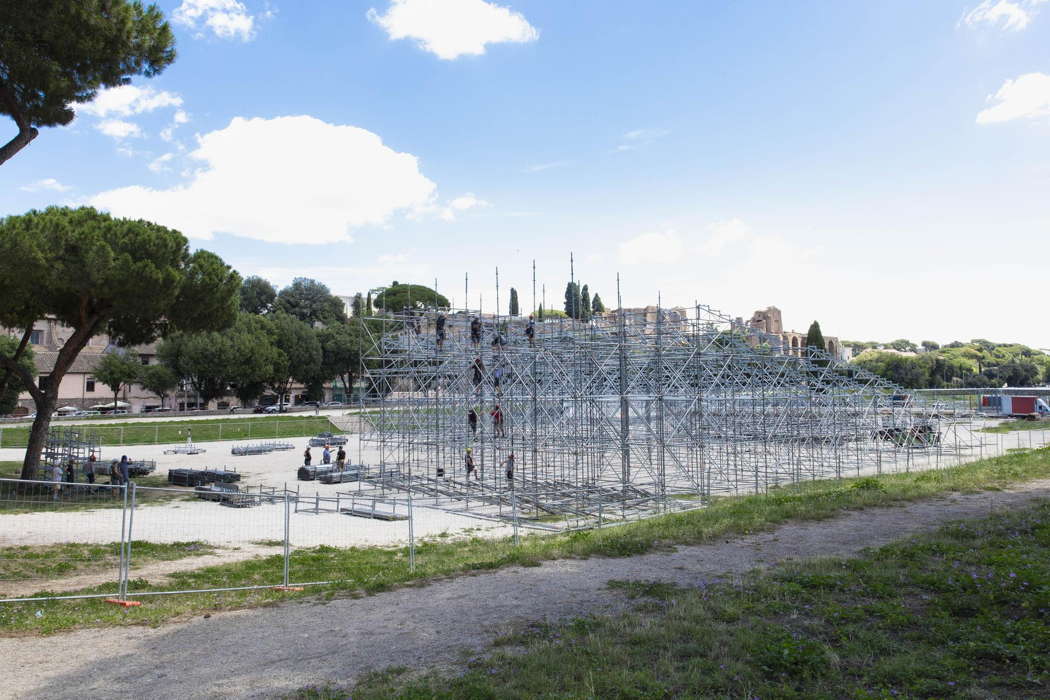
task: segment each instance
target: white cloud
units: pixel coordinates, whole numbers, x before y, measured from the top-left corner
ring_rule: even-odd
[[[70,191],[71,187],[64,184],[54,178],[45,178],[23,186],[18,189],[27,192],[51,191],[60,192]]]
[[[619,261],[623,265],[653,264],[664,265],[675,264],[681,261],[686,248],[685,243],[680,235],[672,230],[661,233],[657,232],[645,233],[620,243],[618,247]]]
[[[983,0],[980,4],[963,16],[961,23],[973,27],[981,24],[985,24],[1009,31],[1019,31],[1024,29],[1031,23],[1038,11],[1038,6],[1042,4],[1048,0]]]
[[[491,206],[490,202],[477,198],[473,193],[467,193],[450,201],[446,207],[441,212],[440,216],[443,220],[450,221],[454,220],[459,212],[466,211],[475,208],[481,208]]]
[[[566,167],[572,164],[572,161],[564,160],[557,161],[554,161],[532,165],[526,168],[524,172],[533,173],[540,172],[551,169]]]
[[[978,124],[988,124],[1026,118],[1033,118],[1050,115],[1050,75],[1042,73],[1028,73],[1011,80],[1007,80],[996,93],[988,98],[994,104],[978,114],[976,120]]]
[[[178,107],[182,105],[183,99],[177,94],[165,91],[159,91],[151,87],[139,87],[132,85],[124,85],[100,91],[93,101],[76,107],[78,112],[102,118],[113,116],[118,117],[128,117],[167,107]]]
[[[699,244],[700,253],[706,256],[718,256],[728,247],[736,243],[747,240],[753,236],[750,229],[744,222],[737,218],[713,223],[707,227],[708,237]]]
[[[183,110],[179,109],[174,113],[173,118],[173,123],[177,125],[186,124],[189,120],[189,115]]]
[[[143,132],[137,124],[128,121],[116,119],[107,119],[98,123],[95,128],[104,134],[118,140],[143,136]]]
[[[227,127],[199,137],[198,147],[188,155],[200,164],[187,183],[162,191],[134,185],[94,195],[90,203],[120,216],[153,220],[180,230],[189,237],[208,238],[220,232],[266,241],[305,244],[347,240],[350,228],[382,224],[396,213],[433,206],[436,185],[421,173],[415,155],[393,151],[374,133],[352,126],[330,124],[308,116],[267,119],[234,118]]]
[[[416,40],[420,47],[444,60],[452,60],[464,55],[481,55],[485,53],[486,45],[507,42],[523,43],[537,40],[540,34],[521,14],[503,6],[481,0],[392,0],[386,12],[381,15],[373,8],[366,13],[369,19],[383,28],[391,40],[410,38]]]
[[[255,18],[244,4],[238,0],[183,0],[172,14],[173,22],[197,31],[196,38],[204,37],[206,29],[219,39],[239,39],[246,42],[255,37]],[[266,16],[270,16],[269,10]]]
[[[617,151],[627,151],[636,150],[655,141],[668,135],[670,132],[664,129],[647,129],[643,128],[626,132],[622,138],[622,142],[616,148]]]
[[[148,166],[149,170],[156,173],[168,171],[172,168],[168,165],[175,156],[175,154],[170,152],[162,155],[151,162]]]

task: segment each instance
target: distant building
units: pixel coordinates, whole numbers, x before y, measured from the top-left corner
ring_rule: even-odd
[[[782,344],[781,350],[785,354],[796,356],[803,356],[807,334],[794,331],[784,331],[781,310],[774,306],[770,306],[765,309],[755,311],[747,325],[764,333],[779,337]],[[843,360],[848,359],[846,351],[837,337],[824,335],[825,349],[834,359]]]

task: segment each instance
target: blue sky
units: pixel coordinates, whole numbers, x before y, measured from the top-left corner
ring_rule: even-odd
[[[827,334],[852,339],[1009,339],[1050,348],[1050,328],[1040,319],[1050,230],[1050,2],[1043,0],[824,2],[621,2],[617,0],[372,0],[356,1],[166,0],[158,4],[173,21],[179,58],[164,74],[100,96],[67,127],[50,129],[0,169],[0,213],[13,214],[54,203],[87,203],[178,228],[246,274],[262,274],[280,285],[297,276],[315,277],[345,295],[397,280],[432,283],[462,306],[464,273],[470,273],[470,305],[493,309],[498,265],[504,305],[511,284],[531,308],[531,260],[550,300],[560,300],[574,251],[577,276],[612,303],[619,272],[626,305],[706,303],[741,317],[772,303],[783,309],[786,325],[801,330],[818,318]]]

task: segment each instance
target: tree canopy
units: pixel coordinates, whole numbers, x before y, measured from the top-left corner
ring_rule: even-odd
[[[66,125],[76,116],[72,105],[92,101],[99,89],[127,84],[132,76],[153,77],[175,60],[174,36],[161,11],[154,5],[143,6],[138,0],[36,0],[0,2],[0,113],[12,117],[19,133],[0,149],[0,164],[4,163],[37,137],[39,127]]]
[[[819,323],[817,321],[813,321],[808,330],[806,338],[806,347],[812,348],[816,348],[820,350],[824,350],[826,346]]]
[[[164,364],[142,366],[139,381],[142,387],[160,398],[162,406],[167,395],[179,386],[179,378],[173,370]]]
[[[279,311],[271,315],[270,321],[273,332],[273,342],[276,349],[272,370],[266,381],[268,387],[277,394],[279,403],[283,404],[283,398],[294,381],[308,386],[322,375],[322,356],[321,345],[316,331],[290,314]]]
[[[296,278],[291,284],[280,291],[274,305],[276,309],[295,317],[311,326],[316,323],[327,324],[342,322],[346,320],[343,301],[332,294],[327,286],[320,282],[307,278]]]
[[[264,314],[273,310],[277,295],[277,291],[269,281],[257,276],[248,276],[242,283],[240,290],[240,310],[250,314]]]
[[[593,297],[591,306],[593,314],[603,313],[606,309],[599,295],[596,292]]]
[[[20,381],[10,381],[12,372],[5,368],[0,370],[0,411],[0,415],[11,413],[17,405],[20,392]],[[14,357],[18,349],[18,341],[6,335],[0,335],[0,356],[7,357]],[[36,371],[31,348],[26,347],[19,358],[19,364],[28,372],[35,375]]]
[[[375,307],[388,312],[396,312],[406,309],[441,308],[446,308],[450,307],[449,300],[429,287],[416,284],[403,284],[395,281],[388,287],[379,293],[372,301]]]
[[[123,352],[111,352],[104,355],[94,371],[94,375],[98,381],[110,388],[114,395],[114,409],[116,408],[120,389],[132,384],[139,380],[142,367],[141,362]]]
[[[22,330],[21,351],[10,357],[0,357],[0,363],[20,380],[23,389],[31,394],[37,406],[37,416],[32,429],[23,471],[25,479],[34,476],[61,380],[91,337],[106,331],[113,343],[124,347],[151,342],[177,329],[186,332],[224,328],[231,324],[236,313],[240,276],[213,253],[201,250],[191,253],[184,235],[154,223],[114,218],[87,207],[74,209],[55,207],[0,219],[0,326]],[[38,387],[33,373],[18,364],[36,319],[51,317],[72,329],[59,351],[45,388]]]
[[[853,360],[855,364],[908,388],[937,388],[957,386],[977,387],[1027,386],[1050,382],[1050,356],[1023,345],[1010,343],[997,343],[984,340],[980,342],[963,343],[956,341],[937,348],[927,348],[927,352],[917,356],[909,356],[875,350],[867,350]]]

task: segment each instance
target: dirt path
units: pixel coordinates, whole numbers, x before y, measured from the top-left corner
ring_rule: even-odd
[[[138,627],[78,631],[46,638],[0,638],[0,657],[6,672],[0,695],[15,698],[182,698],[273,697],[316,682],[348,683],[364,671],[395,665],[416,666],[453,663],[466,654],[482,653],[494,637],[523,622],[607,612],[624,607],[625,599],[605,587],[609,579],[662,580],[687,585],[722,574],[739,575],[753,568],[799,558],[846,555],[938,526],[948,520],[983,516],[995,509],[1010,508],[1050,495],[1050,480],[1041,480],[1003,492],[961,495],[898,507],[853,512],[829,521],[786,525],[773,532],[631,558],[552,561],[539,567],[506,569],[358,599],[291,603],[277,607],[217,615],[154,629]],[[33,669],[27,674],[13,669]]]
[[[253,544],[231,549],[220,549],[208,554],[172,560],[151,562],[143,565],[136,565],[133,560],[130,572],[132,579],[144,579],[153,584],[164,584],[170,574],[214,565],[225,564],[280,553],[283,548]],[[115,591],[117,587],[117,572],[115,564],[111,569],[90,571],[58,579],[50,579],[45,582],[38,580],[0,582],[0,597],[28,596],[45,588],[53,592],[72,591],[111,582]]]

